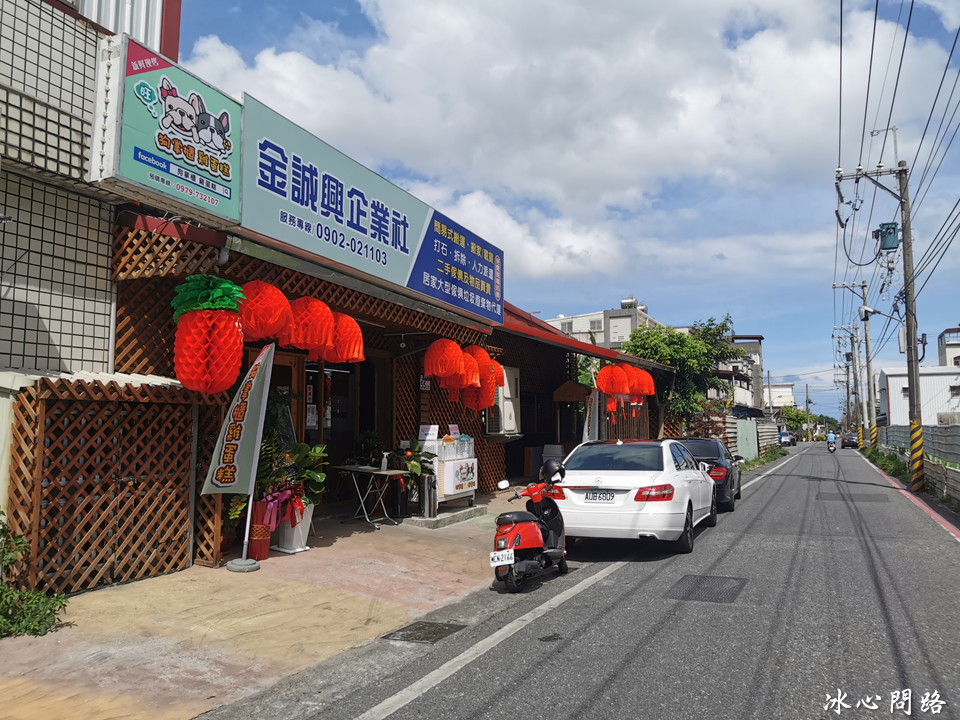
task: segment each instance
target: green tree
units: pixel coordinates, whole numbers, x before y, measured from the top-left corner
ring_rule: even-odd
[[[732,318],[727,314],[719,323],[713,316],[705,322],[697,321],[688,333],[682,333],[671,327],[663,326],[637,328],[621,348],[624,353],[674,367],[676,371],[673,386],[661,386],[652,401],[657,414],[658,434],[662,435],[664,419],[668,411],[686,420],[708,407],[707,391],[714,388],[723,396],[730,392],[729,386],[712,373],[719,364],[742,358],[744,350],[735,346],[726,338],[732,332]]]
[[[801,410],[788,407],[783,407],[781,411],[787,429],[793,431],[798,434],[802,432],[803,424],[807,422],[807,415],[805,410]],[[815,416],[811,416],[811,422],[815,420]]]

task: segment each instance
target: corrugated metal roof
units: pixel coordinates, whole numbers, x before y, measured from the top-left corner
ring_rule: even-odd
[[[181,387],[180,383],[174,379],[161,376],[119,373],[98,373],[83,371],[74,373],[56,372],[44,372],[33,369],[25,369],[7,368],[0,370],[0,389],[11,391],[17,391],[33,385],[42,378],[61,379],[68,381],[79,381],[108,383],[112,382],[122,385],[141,385]]]

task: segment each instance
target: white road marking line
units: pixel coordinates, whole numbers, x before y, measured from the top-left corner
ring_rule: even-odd
[[[613,564],[557,595],[541,605],[509,623],[502,628],[401,691],[390,697],[359,716],[356,720],[382,720],[416,699],[537,619],[564,603],[631,562],[637,556],[633,556]]]
[[[783,467],[791,460],[806,452],[810,448],[805,448],[805,449],[791,456],[778,465],[772,468],[760,476],[752,480],[745,484],[741,485],[741,491],[747,488],[763,479],[767,476]]]

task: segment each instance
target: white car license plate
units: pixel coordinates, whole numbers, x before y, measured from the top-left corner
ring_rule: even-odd
[[[514,550],[511,549],[491,552],[490,557],[490,563],[491,567],[496,567],[514,564]]]
[[[615,492],[608,490],[586,490],[584,494],[584,502],[599,503],[613,503],[615,498]]]

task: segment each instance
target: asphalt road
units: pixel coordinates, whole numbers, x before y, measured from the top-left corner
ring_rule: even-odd
[[[839,704],[841,718],[905,717],[903,708],[891,713],[891,693],[912,690],[911,717],[933,716],[932,707],[922,708],[925,693],[939,692],[941,718],[960,718],[960,542],[851,449],[829,455],[824,447],[799,446],[788,459],[743,477],[746,487],[734,513],[721,514],[718,527],[698,529],[693,554],[676,556],[654,543],[581,541],[570,557],[573,570],[567,576],[549,575],[514,596],[494,586],[425,619],[467,626],[433,646],[381,640],[336,657],[261,694],[204,715],[211,718],[460,719],[518,717],[531,720],[634,718],[673,720],[680,718],[834,718]],[[715,597],[699,599],[673,599],[687,576],[710,576]]]

